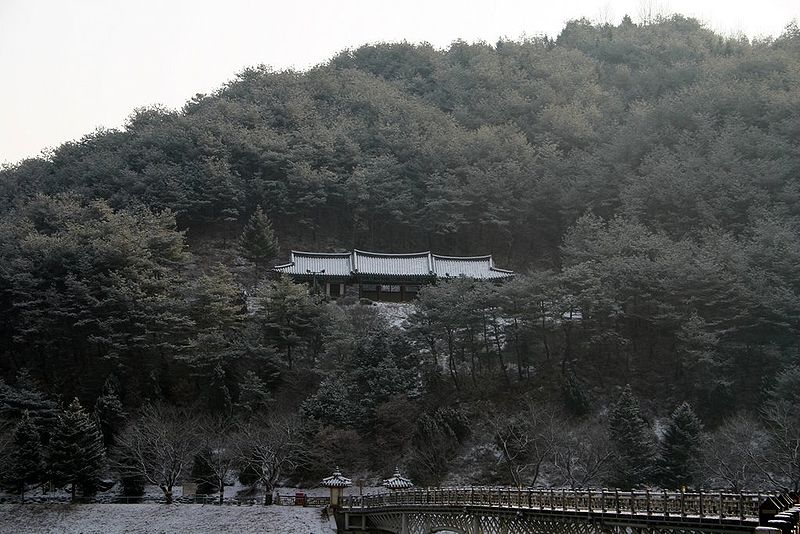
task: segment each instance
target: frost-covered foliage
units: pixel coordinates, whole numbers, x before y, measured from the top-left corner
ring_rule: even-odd
[[[405,463],[420,482],[461,481],[574,486],[610,482],[627,487],[656,484],[800,490],[800,422],[796,420],[800,323],[800,194],[798,33],[792,26],[778,39],[751,41],[721,37],[693,20],[678,16],[633,24],[567,23],[559,37],[470,44],[457,41],[444,50],[405,43],[383,43],[351,49],[304,73],[248,68],[214,94],[194,98],[183,109],[139,108],[124,129],[97,132],[0,171],[0,425],[14,430],[26,411],[46,456],[72,455],[57,423],[63,406],[78,397],[111,451],[136,450],[135,431],[150,426],[138,443],[164,432],[166,443],[150,456],[118,455],[125,491],[137,492],[148,477],[169,491],[199,453],[213,456],[224,448],[201,447],[207,435],[165,413],[153,418],[148,405],[163,405],[193,417],[223,417],[239,428],[259,417],[296,417],[304,460],[280,471],[294,481],[315,483],[335,465],[370,478]],[[424,287],[403,313],[379,313],[350,293],[336,303],[288,279],[271,279],[266,269],[293,248],[334,251],[354,248],[400,251],[432,249],[441,254],[485,254],[518,273],[502,286],[455,278]],[[550,423],[528,412],[530,404],[561,415],[557,436],[540,447]],[[669,416],[682,403],[689,402],[704,431],[687,414]],[[657,437],[644,421],[666,421],[665,432]],[[473,447],[479,452],[473,467],[460,464]],[[708,435],[699,458],[691,445]],[[261,476],[242,468],[238,475],[252,481]],[[684,459],[700,458],[700,473]]]
[[[66,409],[61,413],[50,437],[47,464],[49,479],[57,487],[69,486],[74,501],[78,487],[84,495],[91,495],[96,491],[106,464],[106,456],[102,436],[93,417],[85,412],[78,399],[74,399]]]
[[[701,469],[706,443],[702,424],[690,405],[684,402],[676,408],[668,420],[662,437],[660,441],[659,454],[657,465],[657,477],[665,488],[676,489],[696,486],[701,477]]]
[[[609,433],[614,449],[608,482],[611,487],[617,487],[623,489],[631,489],[643,486],[654,478],[656,452],[655,447],[655,436],[641,413],[638,401],[634,396],[630,386],[626,386],[609,415]]]

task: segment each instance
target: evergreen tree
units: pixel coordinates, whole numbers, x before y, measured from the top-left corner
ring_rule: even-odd
[[[131,466],[134,461],[126,457],[118,460],[120,466],[124,466],[119,471],[119,476],[122,489],[122,494],[127,497],[139,497],[144,495],[146,485],[148,481],[144,476],[137,472],[135,468]]]
[[[239,385],[239,401],[236,405],[251,412],[255,412],[268,406],[271,401],[271,396],[269,388],[265,382],[253,371],[247,371]]]
[[[291,369],[294,363],[295,353],[309,343],[318,333],[318,318],[321,311],[317,301],[309,294],[305,285],[295,283],[287,276],[283,276],[277,280],[269,284],[261,298],[261,309],[256,318],[261,321],[263,335],[265,339],[283,352],[285,364]]]
[[[15,420],[20,418],[24,412],[27,412],[32,421],[36,424],[40,432],[45,432],[55,424],[58,414],[58,405],[43,393],[25,368],[18,372],[16,386],[7,385],[0,377],[0,418]]]
[[[588,397],[584,390],[583,386],[574,371],[571,367],[567,367],[564,371],[562,385],[562,392],[566,408],[572,413],[579,416],[587,414],[590,407],[590,402]]]
[[[696,482],[697,472],[702,451],[702,424],[688,403],[684,402],[672,413],[666,427],[660,446],[660,454],[658,464],[658,473],[662,486],[669,489],[677,489],[684,486],[692,486]]]
[[[278,252],[278,242],[273,230],[271,222],[259,204],[251,216],[246,224],[240,237],[240,244],[244,257],[251,261],[255,264],[257,272],[276,256]]]
[[[117,394],[113,381],[109,378],[104,385],[102,393],[97,399],[94,406],[94,413],[97,419],[98,425],[103,437],[103,442],[106,447],[110,446],[113,442],[114,434],[120,429],[122,424],[125,420],[125,413],[121,402]]]
[[[79,486],[84,494],[93,493],[99,481],[100,474],[105,462],[105,453],[102,436],[93,418],[84,411],[78,400],[74,399],[70,405],[61,415],[51,437],[49,460],[52,480],[57,487],[70,486],[73,501],[76,495],[76,490]]]
[[[226,383],[226,374],[221,364],[217,364],[212,371],[208,387],[205,393],[206,402],[208,407],[211,412],[220,413],[228,413],[232,406],[230,391]]]
[[[43,473],[43,453],[40,435],[35,424],[26,410],[23,415],[15,430],[11,445],[11,451],[3,478],[4,485],[8,490],[20,494],[24,500],[26,486],[41,481]]]
[[[610,438],[614,447],[614,452],[609,477],[610,485],[623,489],[631,489],[642,485],[650,481],[654,470],[655,451],[653,435],[641,413],[638,401],[633,394],[629,384],[624,389],[618,401],[612,410],[609,419]]]

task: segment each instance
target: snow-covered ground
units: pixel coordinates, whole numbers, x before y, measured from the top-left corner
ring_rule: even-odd
[[[331,534],[335,532],[334,520],[324,518],[320,508],[307,508],[291,506],[226,506],[182,504],[76,504],[49,504],[0,505],[0,532],[22,534],[129,534],[216,533],[253,534],[257,533],[278,534]]]

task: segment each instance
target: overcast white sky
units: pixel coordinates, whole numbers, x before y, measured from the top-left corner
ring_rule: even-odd
[[[636,21],[646,9],[694,16],[723,34],[743,33],[751,37],[778,35],[792,19],[800,19],[800,0],[527,0],[405,0],[401,1],[363,0],[0,0],[0,163],[11,163],[103,127],[120,127],[134,108],[157,103],[176,108],[195,94],[212,92],[244,67],[263,63],[278,69],[290,67],[302,69],[324,61],[340,50],[375,41],[426,41],[443,48],[456,39],[494,41],[502,37],[545,34],[556,37],[566,20],[583,17],[616,23],[627,13]]]

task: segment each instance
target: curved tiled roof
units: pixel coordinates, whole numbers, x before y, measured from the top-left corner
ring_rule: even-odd
[[[324,253],[292,251],[290,262],[273,268],[274,271],[298,276],[351,277],[357,276],[417,278],[440,277],[444,278],[464,276],[479,279],[501,279],[513,276],[513,272],[495,267],[491,255],[466,257],[437,255],[428,251],[416,253],[381,253],[356,250],[351,252],[333,253]]]
[[[432,271],[429,259],[430,252],[403,254],[394,254],[378,253],[354,250],[353,255],[355,262],[355,272],[362,274],[395,276],[399,275],[408,276],[431,276]]]
[[[325,487],[341,488],[348,487],[352,485],[352,480],[346,477],[344,477],[338,467],[333,471],[332,476],[324,478],[320,484]]]
[[[439,277],[454,277],[465,276],[475,278],[485,278],[489,279],[504,278],[513,275],[512,271],[495,268],[493,264],[492,256],[461,257],[445,256],[433,254],[433,258],[434,270]]]
[[[289,263],[274,267],[273,270],[290,274],[297,274],[301,275],[317,273],[318,274],[324,271],[324,275],[335,276],[350,277],[353,271],[352,258],[352,254],[348,252],[344,253],[316,253],[310,252],[292,251]]]
[[[410,479],[403,477],[400,472],[399,468],[396,468],[394,473],[392,477],[383,481],[382,485],[390,489],[406,489],[410,488],[414,486]]]

